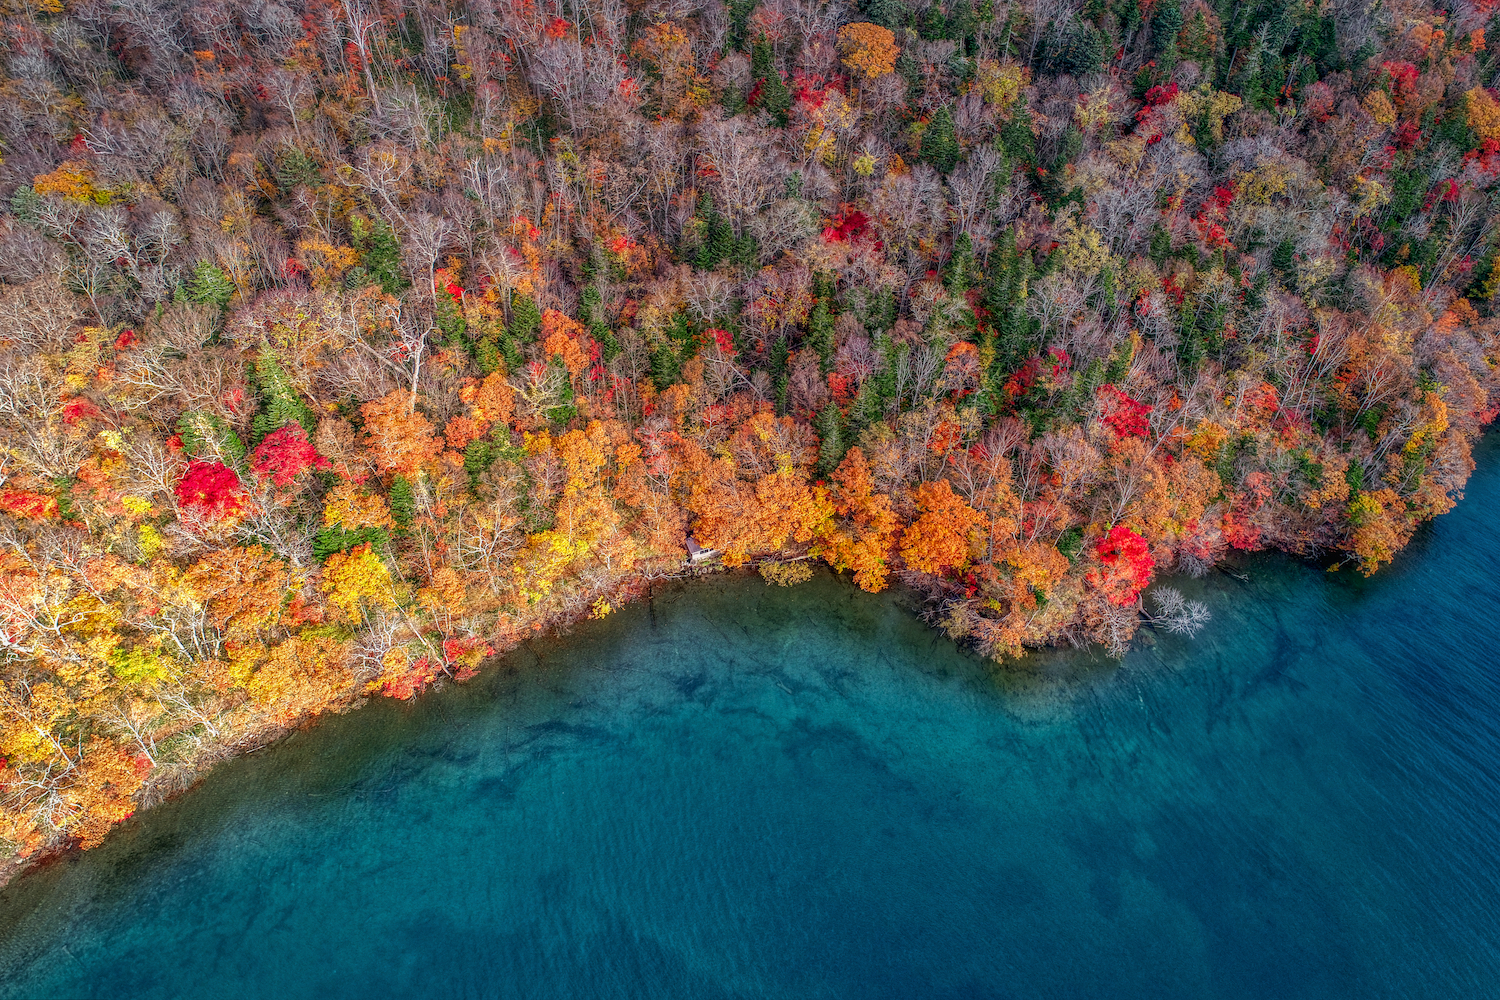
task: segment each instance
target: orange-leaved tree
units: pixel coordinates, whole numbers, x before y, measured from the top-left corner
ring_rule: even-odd
[[[187,572],[184,581],[206,608],[211,622],[217,627],[233,634],[249,634],[273,622],[292,583],[287,565],[260,546],[241,547],[237,546],[210,552],[197,561]]]
[[[1350,548],[1360,561],[1360,570],[1369,576],[1381,565],[1390,561],[1411,535],[1412,527],[1403,501],[1393,489],[1385,488],[1371,492],[1361,492],[1349,503]]]
[[[985,518],[955,493],[946,479],[919,485],[913,493],[919,515],[903,532],[900,546],[901,556],[909,567],[925,573],[940,575],[968,563],[971,552],[971,537],[985,522]]]
[[[888,574],[888,562],[900,524],[888,497],[875,490],[868,463],[861,448],[853,447],[835,471],[829,497],[836,517],[825,521],[816,552],[837,571],[853,571],[855,584],[869,592],[878,592],[884,588]]]
[[[398,389],[378,400],[367,403],[361,407],[368,447],[380,470],[396,473],[409,479],[414,477],[424,464],[438,455],[442,449],[442,442],[434,434],[434,428],[424,415],[413,406],[410,393]]]
[[[870,81],[894,70],[899,53],[893,33],[888,29],[872,23],[860,22],[846,25],[838,31],[839,45],[844,65]]]

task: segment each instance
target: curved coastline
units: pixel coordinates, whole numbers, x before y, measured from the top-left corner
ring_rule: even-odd
[[[506,974],[521,994],[591,993],[585,972],[639,985],[654,974],[666,995],[890,995],[897,986],[943,995],[1003,982],[1052,994],[1091,987],[1117,995],[1271,996],[1480,995],[1497,981],[1494,826],[1496,684],[1484,667],[1495,614],[1453,600],[1479,581],[1500,545],[1482,518],[1498,477],[1481,470],[1468,503],[1424,533],[1389,573],[1365,581],[1272,556],[1254,557],[1247,582],[1223,575],[1201,584],[1217,619],[1196,645],[1168,636],[1116,666],[1084,652],[1044,654],[998,676],[882,597],[860,594],[822,577],[798,591],[723,576],[685,586],[509,656],[468,685],[334,719],[217,770],[194,791],[124,825],[100,848],[33,872],[0,893],[0,968],[17,996],[32,986],[172,996],[172,975],[226,976],[250,994],[280,987],[321,948],[374,963],[340,985],[313,978],[299,990],[412,992],[445,981],[471,991]],[[335,928],[348,918],[369,921],[384,950]],[[175,928],[188,936],[158,957],[145,947]],[[425,956],[433,968],[397,966],[403,954]],[[443,933],[399,934],[435,920]]]

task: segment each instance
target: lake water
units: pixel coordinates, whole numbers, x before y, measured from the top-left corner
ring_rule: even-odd
[[[868,596],[826,575],[788,591],[743,578],[696,582],[520,652],[469,685],[407,704],[377,703],[218,769],[195,791],[122,826],[101,849],[47,866],[0,891],[0,996],[237,997],[860,997],[1168,998],[1491,997],[1500,995],[1500,598],[1500,447],[1488,440],[1465,502],[1422,534],[1393,566],[1371,580],[1267,556],[1184,588],[1216,614],[1196,641],[1165,637],[1116,664],[1094,653],[1047,653],[999,674],[920,625],[895,595]]]

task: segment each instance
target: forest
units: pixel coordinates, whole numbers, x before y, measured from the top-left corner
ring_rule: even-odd
[[[866,591],[910,587],[936,627],[996,661],[1062,642],[1123,654],[1141,626],[1192,631],[1204,613],[1157,577],[1203,574],[1237,551],[1275,549],[1370,574],[1462,496],[1474,439],[1496,414],[1500,105],[1491,0],[796,0],[5,0],[0,165],[0,854],[9,866],[67,845],[97,845],[113,824],[189,784],[206,768],[325,712],[472,677],[485,658],[695,571],[756,566],[770,583],[797,584],[820,561]]]

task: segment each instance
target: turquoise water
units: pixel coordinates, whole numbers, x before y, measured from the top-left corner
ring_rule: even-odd
[[[999,677],[920,625],[893,595],[869,597],[828,576],[789,591],[741,578],[694,583],[520,652],[470,685],[408,704],[377,703],[220,768],[195,791],[121,827],[102,848],[31,873],[0,893],[0,995],[159,997],[1122,997],[1161,998],[1490,997],[1500,995],[1499,599],[1500,448],[1488,441],[1465,503],[1423,533],[1393,567],[1371,580],[1268,557],[1184,588],[1211,605],[1215,621],[1193,642],[1166,637],[1117,664],[1088,653],[1047,654]]]

